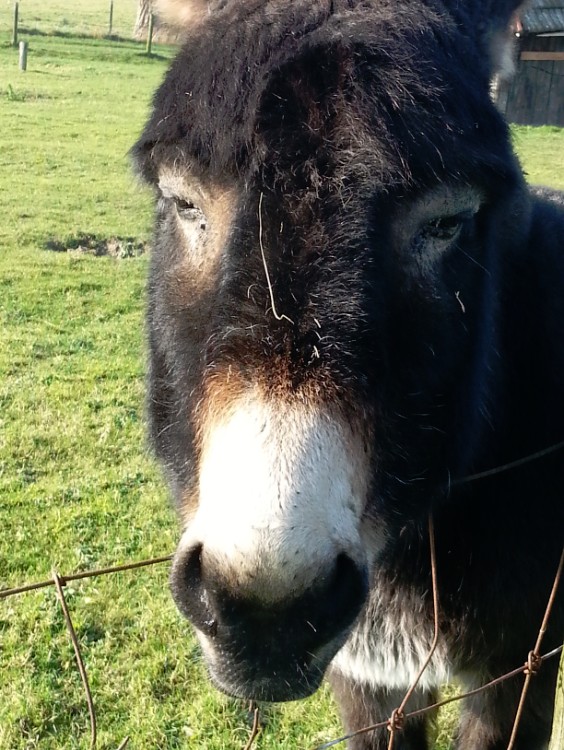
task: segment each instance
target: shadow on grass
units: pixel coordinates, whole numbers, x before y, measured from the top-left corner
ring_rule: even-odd
[[[146,42],[127,37],[116,35],[96,34],[84,32],[55,30],[49,31],[33,28],[20,27],[18,33],[20,37],[41,38],[52,38],[79,43],[88,41],[95,42],[97,49],[115,49],[119,46],[126,49],[140,59],[149,59],[157,62],[170,60],[170,55],[163,55],[153,51],[149,54],[146,50]],[[174,51],[179,44],[154,41],[154,45],[167,47]],[[11,48],[17,50],[8,42],[1,46],[7,49]]]
[[[56,29],[50,31],[46,31],[39,29],[20,26],[18,29],[18,36],[45,37],[55,37],[64,39],[91,40],[125,43],[130,43],[134,45],[140,45],[141,43],[131,38],[113,34],[110,35],[101,33],[100,34],[74,31],[64,31]]]
[[[62,240],[51,238],[44,243],[43,249],[59,253],[79,253],[99,257],[111,257],[121,259],[138,257],[145,254],[149,248],[148,243],[133,237],[102,237],[92,234],[82,233],[75,237]]]

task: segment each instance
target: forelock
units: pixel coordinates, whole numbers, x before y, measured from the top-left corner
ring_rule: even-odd
[[[457,62],[464,56],[465,71],[481,65],[470,41],[441,3],[392,2],[368,0],[295,0],[290,4],[285,0],[227,0],[218,3],[176,1],[179,6],[199,19],[155,97],[153,113],[135,151],[144,173],[150,178],[151,160],[147,155],[159,158],[159,150],[166,150],[170,159],[187,157],[211,172],[239,174],[249,169],[250,161],[260,161],[265,144],[262,135],[265,96],[276,87],[276,81],[295,74],[294,93],[301,96],[311,83],[311,101],[324,99],[324,106],[330,106],[332,92],[348,68],[354,68],[349,93],[355,100],[357,117],[382,118],[378,125],[385,138],[385,118],[401,112],[409,131],[411,111],[436,107],[435,121],[428,126],[435,129],[441,116],[443,76],[456,77]],[[295,102],[290,102],[278,119],[282,128]],[[454,85],[465,88],[464,70]],[[483,71],[482,90],[487,95],[487,73]],[[467,49],[460,53],[460,43],[467,43]],[[315,92],[316,78],[321,90]],[[460,105],[469,108],[470,101]]]

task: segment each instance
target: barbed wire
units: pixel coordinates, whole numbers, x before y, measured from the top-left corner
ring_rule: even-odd
[[[451,703],[477,695],[521,674],[526,674],[509,744],[507,750],[513,749],[531,679],[537,673],[544,662],[563,652],[564,644],[542,655],[539,652],[548,624],[564,568],[564,553],[563,549],[536,642],[523,665],[508,672],[471,691],[445,699],[420,709],[405,713],[405,706],[429,664],[438,643],[439,604],[433,518],[429,516],[428,525],[432,580],[434,623],[434,637],[427,657],[400,705],[394,710],[389,718],[362,728],[318,746],[313,750],[327,750],[357,736],[385,728],[390,731],[388,750],[392,750],[396,737],[404,728],[407,721],[438,709]],[[94,703],[80,647],[64,592],[64,587],[71,581],[81,580],[149,567],[171,561],[173,555],[167,555],[120,565],[63,575],[54,570],[51,579],[0,590],[1,599],[53,586],[62,609],[66,626],[74,649],[76,662],[85,692],[90,721],[90,749],[94,750],[97,742],[97,722]],[[248,709],[253,717],[251,731],[244,750],[251,750],[260,732],[260,709],[252,700]],[[126,737],[116,750],[125,750],[131,738]]]
[[[249,707],[249,711],[253,716],[253,721],[250,735],[247,743],[244,750],[251,750],[253,744],[260,730],[260,711],[258,705],[253,701],[251,701]]]
[[[561,578],[564,565],[564,549],[563,549],[547,605],[534,648],[529,653],[525,670],[525,679],[511,736],[507,750],[513,750],[515,744],[518,725],[519,725],[528,691],[532,677],[537,674],[542,663],[539,652],[545,635]]]
[[[88,678],[82,657],[79,644],[62,587],[67,583],[61,577],[55,569],[53,572],[53,582],[56,588],[57,596],[61,605],[66,625],[70,635],[80,676],[85,690],[90,720],[91,734],[91,741],[90,745],[91,749],[95,748],[97,736],[97,729],[95,709],[89,684]]]
[[[97,743],[97,721],[94,703],[81,650],[64,592],[64,588],[68,582],[113,574],[119,572],[139,569],[163,563],[171,560],[173,555],[168,555],[141,561],[137,561],[120,565],[63,575],[54,570],[51,579],[24,585],[13,588],[0,590],[0,600],[13,596],[38,590],[51,586],[55,587],[57,598],[61,606],[65,622],[74,650],[75,658],[85,693],[90,722],[90,750],[94,750]],[[116,750],[125,750],[131,738],[125,737]]]

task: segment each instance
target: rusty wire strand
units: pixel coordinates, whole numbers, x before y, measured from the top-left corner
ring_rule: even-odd
[[[535,675],[539,668],[539,652],[546,631],[561,578],[564,565],[564,548],[561,554],[557,571],[546,608],[541,626],[537,638],[534,649],[529,655],[525,669],[525,678],[517,710],[511,735],[507,750],[513,750],[516,740],[517,733],[523,712],[526,698],[532,677]]]
[[[527,665],[523,665],[477,688],[462,694],[450,697],[420,709],[405,714],[405,720],[420,716],[443,707],[451,703],[460,701],[486,691],[520,674],[524,673]],[[389,723],[389,719],[367,726],[316,747],[312,750],[327,750],[359,735],[387,727]],[[541,656],[540,659],[543,662],[560,655],[564,649],[564,645],[561,645]]]
[[[66,582],[110,574],[118,572],[141,568],[166,562],[172,560],[172,555],[170,555],[141,561],[89,571],[80,571],[76,573],[62,576],[62,579]],[[15,588],[0,590],[0,599],[54,585],[54,581],[52,577],[51,579],[35,583],[23,585],[19,587]]]
[[[534,649],[530,654],[527,663],[475,689],[460,695],[443,700],[429,706],[405,714],[401,713],[414,688],[409,690],[400,707],[394,711],[389,719],[367,726],[317,747],[313,750],[327,750],[357,736],[386,727],[392,730],[388,750],[393,747],[394,732],[399,730],[398,718],[402,726],[404,721],[436,710],[450,703],[474,696],[520,674],[526,673],[526,684],[527,688],[534,671],[530,667],[532,654],[537,665],[561,653],[564,648],[564,644],[542,656],[538,655],[548,623],[564,567],[564,547],[560,560]],[[514,740],[520,720],[526,694],[525,685],[516,718],[512,736],[507,750],[512,750]],[[432,650],[413,685],[416,685],[428,664],[432,655]],[[432,561],[434,556],[434,537],[431,533],[431,515],[429,519],[430,542],[432,553]],[[435,628],[437,634],[438,620],[438,598],[433,602],[436,607]],[[434,584],[434,596],[436,589],[436,563],[431,562],[434,567],[433,579]]]
[[[259,722],[260,715],[259,714],[259,708],[257,704],[252,700],[249,705],[249,712],[253,712],[253,722],[250,736],[246,745],[245,746],[244,750],[250,750],[254,742],[260,731]]]
[[[66,580],[60,576],[58,572],[54,569],[53,574],[53,581],[72,643],[78,668],[85,692],[90,720],[91,736],[90,748],[92,750],[96,747],[97,737],[97,730],[95,709],[87,675],[76,634],[65,598],[63,588],[66,584]]]
[[[465,476],[460,479],[452,481],[452,486],[458,486],[478,480],[490,477],[508,471],[544,457],[551,454],[564,449],[564,440],[553,445],[508,463],[483,471],[470,475]]]
[[[88,702],[91,722],[91,750],[96,746],[96,726],[94,708],[86,674],[78,643],[63,591],[63,586],[70,581],[85,579],[130,570],[138,569],[172,560],[172,555],[89,571],[83,571],[63,577],[55,571],[52,579],[11,589],[0,590],[0,599],[53,585],[55,586],[73,645]],[[402,720],[414,718],[452,703],[477,695],[521,674],[530,672],[530,658],[527,663],[468,692],[442,700],[426,707],[412,711],[403,715]],[[542,663],[562,653],[564,644],[541,656],[538,655],[548,622],[564,566],[564,548],[558,569],[534,650],[530,653],[537,663]],[[391,718],[384,721],[365,727],[316,747],[315,750],[327,750],[359,735],[390,726]],[[259,710],[257,706],[254,711],[253,726],[245,750],[250,750],[260,730],[259,723]],[[435,611],[438,615],[438,597],[435,602],[436,584],[436,568],[434,572],[434,601]],[[131,739],[126,736],[117,750],[124,750]],[[404,708],[411,693],[408,693],[401,704]],[[438,616],[435,617],[435,633],[438,626]],[[434,557],[434,534],[433,532],[432,554]],[[397,718],[399,712],[396,710],[394,713]],[[428,661],[433,656],[431,652]]]
[[[436,703],[421,709],[417,709],[409,714],[409,718],[413,718],[432,710],[436,710],[451,703],[463,700],[469,697],[477,695],[523,673],[526,667],[523,665],[499,677],[495,678],[479,687],[459,695],[444,699]],[[560,654],[564,649],[564,645],[561,645],[540,657],[541,662],[551,659]]]
[[[393,750],[396,732],[403,730],[405,719],[405,708],[408,702],[420,681],[421,678],[428,666],[437,648],[439,637],[439,601],[437,577],[437,569],[434,524],[432,513],[429,513],[428,520],[428,528],[430,555],[432,584],[433,606],[434,630],[433,640],[428,654],[413,682],[404,697],[399,707],[394,710],[389,720],[388,727],[390,734],[388,750]]]

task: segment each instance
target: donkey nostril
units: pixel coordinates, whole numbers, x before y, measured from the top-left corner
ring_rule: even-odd
[[[352,583],[354,588],[355,585],[362,584],[364,575],[354,561],[346,553],[340,553],[337,557],[333,572],[331,587],[338,591],[346,591],[350,589]]]
[[[278,647],[274,645],[273,633],[279,633],[287,648],[297,652],[310,651],[337,638],[347,630],[357,616],[366,598],[368,586],[367,570],[344,553],[337,555],[327,576],[322,577],[311,587],[300,593],[289,590],[286,598],[280,599],[276,605],[234,589],[226,583],[204,557],[204,545],[200,543],[178,551],[174,561],[171,578],[172,593],[178,608],[198,630],[209,638],[222,641],[241,638],[248,640],[247,646],[263,649],[268,659]]]
[[[334,628],[343,627],[346,621],[348,621],[358,613],[361,603],[365,600],[368,590],[368,577],[366,569],[358,566],[348,555],[342,553],[337,556],[332,574],[319,600],[319,612],[322,621],[333,624]]]
[[[202,564],[203,544],[198,544],[191,548],[186,555],[181,563],[182,565],[182,574],[186,588],[194,591],[202,586]]]
[[[207,589],[204,583],[202,565],[203,545],[199,544],[177,555],[174,561],[171,577],[171,586],[173,597],[180,611],[191,620],[194,625],[208,636],[213,637],[217,634],[217,619],[213,612]]]

